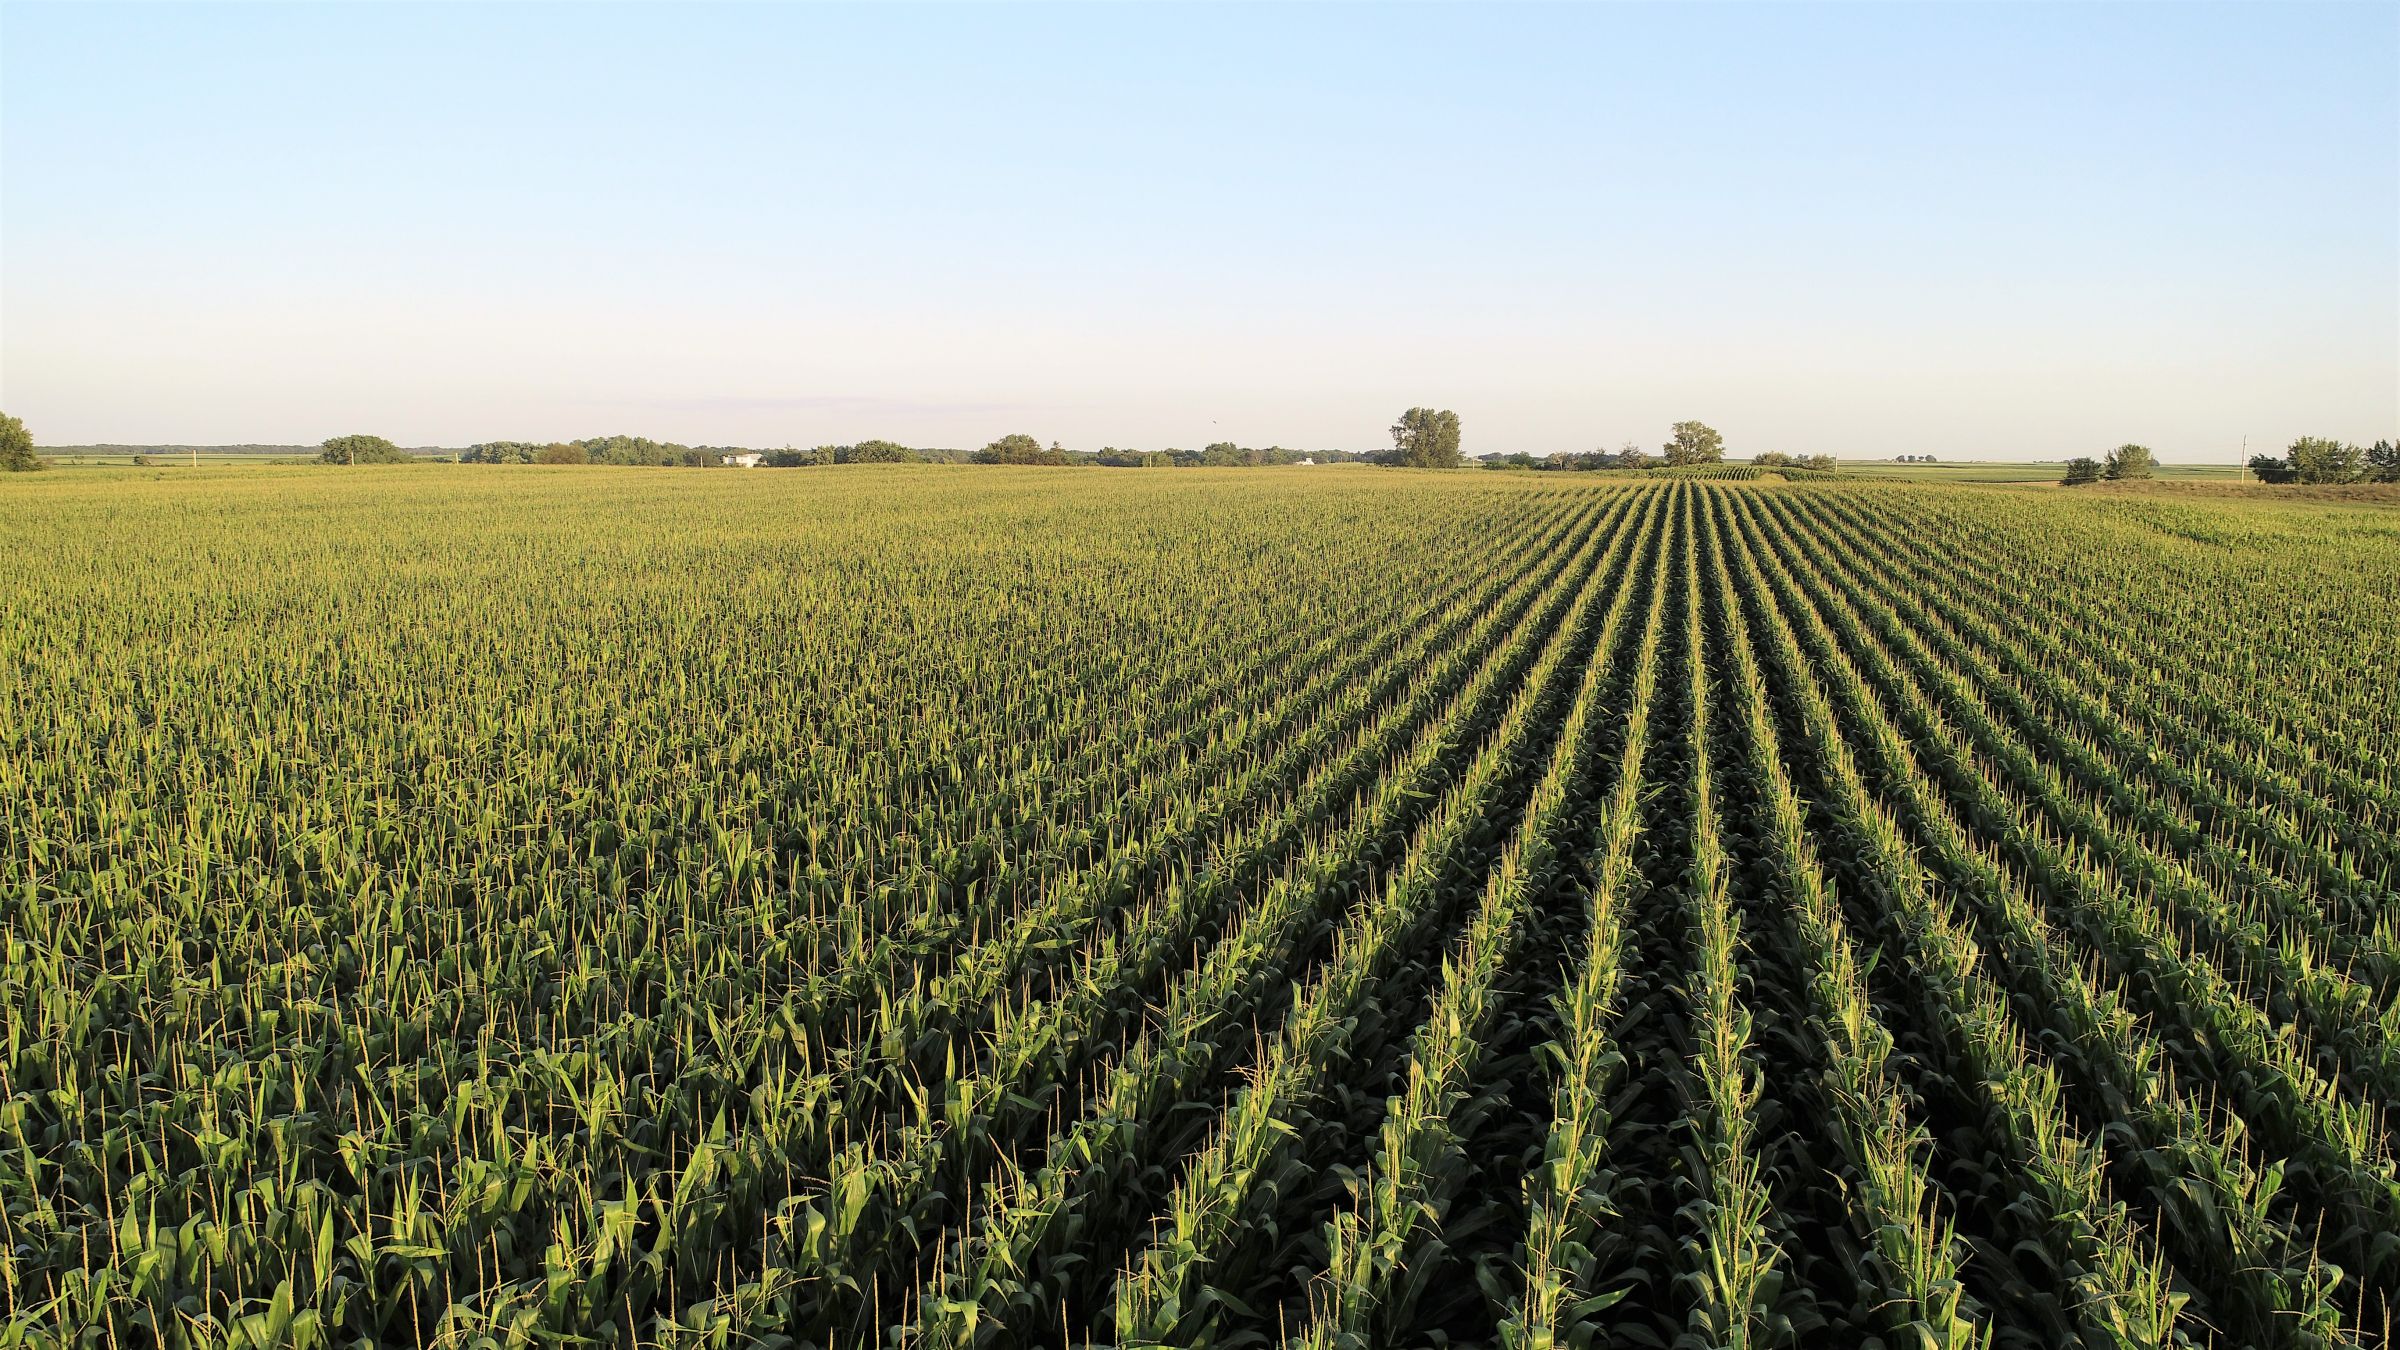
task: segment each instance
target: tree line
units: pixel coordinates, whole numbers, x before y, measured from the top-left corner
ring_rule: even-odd
[[[1005,435],[976,450],[911,447],[885,440],[801,448],[753,449],[735,446],[692,446],[622,435],[546,443],[499,441],[473,444],[458,455],[459,462],[480,464],[605,465],[668,467],[722,467],[733,465],[785,468],[866,463],[974,463],[978,464],[1129,467],[1255,467],[1302,464],[1363,463],[1412,468],[1463,468],[1463,422],[1454,410],[1418,407],[1405,410],[1390,428],[1391,447],[1369,452],[1248,447],[1220,441],[1197,449],[1142,450],[1105,446],[1095,452],[1073,451],[1022,432]],[[1676,422],[1656,458],[1629,443],[1619,451],[1567,452],[1540,458],[1521,453],[1484,459],[1484,467],[1553,470],[1637,469],[1715,464],[1725,460],[1723,435],[1700,421]],[[332,438],[321,445],[318,462],[345,465],[410,462],[418,458],[381,436],[351,435]],[[1767,451],[1749,461],[1762,467],[1791,467],[1828,471],[1836,467],[1833,455],[1792,456]]]
[[[2400,443],[2385,438],[2366,448],[2323,437],[2303,437],[2293,442],[2282,457],[2262,453],[2249,459],[2248,470],[2263,482],[2273,484],[2303,484],[2400,483]]]
[[[2074,486],[2097,481],[2127,481],[2149,479],[2155,475],[2155,454],[2147,447],[2133,443],[2126,443],[2107,453],[2105,459],[2078,457],[2068,461],[2061,479],[2062,485]]]
[[[782,468],[869,463],[958,463],[1126,467],[1256,467],[1297,464],[1363,463],[1418,468],[1459,468],[1465,464],[1461,418],[1452,410],[1419,407],[1406,410],[1390,429],[1392,447],[1370,452],[1245,447],[1226,441],[1198,449],[1072,451],[1021,432],[1005,435],[977,450],[913,447],[880,438],[842,445],[757,450],[736,446],[691,446],[625,434],[546,443],[498,441],[470,445],[456,457],[463,463],[715,467],[745,464]],[[2400,483],[2400,445],[2387,438],[2365,448],[2323,437],[2301,437],[2282,455],[2254,455],[2247,468],[2263,482],[2307,484]],[[1484,468],[1548,471],[1617,471],[1700,466],[1726,462],[1724,436],[1701,421],[1680,421],[1655,456],[1629,441],[1616,451],[1562,452],[1539,457],[1523,452],[1484,458]],[[2151,479],[2157,470],[2152,450],[2128,442],[2100,457],[2068,460],[2062,484]],[[330,438],[318,447],[317,462],[342,465],[407,463],[425,459],[380,436],[355,434]],[[0,413],[0,471],[38,470],[44,462],[22,420]],[[1756,467],[1833,471],[1839,463],[1830,453],[1798,456],[1767,450],[1747,461]],[[1935,463],[1932,455],[1899,457],[1902,462]]]
[[[911,446],[876,438],[856,443],[762,449],[724,445],[691,446],[625,435],[546,443],[500,441],[472,444],[457,456],[458,462],[479,464],[600,465],[715,468],[754,463],[759,467],[794,468],[870,463],[953,463],[1135,467],[1252,467],[1283,464],[1373,461],[1378,457],[1337,450],[1298,450],[1277,446],[1254,448],[1221,441],[1195,451],[1176,448],[1148,451],[1105,447],[1095,452],[1069,451],[1054,441],[1047,446],[1029,434],[1011,433],[975,450]],[[321,445],[318,461],[334,465],[410,462],[418,459],[380,436],[343,436]]]
[[[1530,469],[1548,471],[1630,471],[1707,466],[1726,462],[1726,448],[1722,434],[1701,421],[1683,421],[1672,424],[1669,437],[1655,457],[1630,441],[1614,451],[1562,452],[1539,458],[1523,452],[1484,460],[1486,467]],[[1756,452],[1747,463],[1766,469],[1785,468],[1831,473],[1839,467],[1834,454],[1792,455],[1777,451]]]
[[[876,438],[852,444],[764,449],[724,445],[687,445],[625,434],[553,442],[493,441],[469,445],[455,457],[457,462],[492,465],[601,465],[667,467],[808,467],[865,463],[941,463],[1129,467],[1255,467],[1302,464],[1361,463],[1420,468],[1464,467],[1462,420],[1453,409],[1408,408],[1391,427],[1392,446],[1372,452],[1246,447],[1227,440],[1197,449],[1140,450],[1106,446],[1095,452],[1072,451],[1021,432],[1005,435],[976,450],[916,447]],[[1627,469],[1721,463],[1725,459],[1723,436],[1700,421],[1676,422],[1656,459],[1629,443],[1617,452],[1561,453],[1539,458],[1523,453],[1484,458],[1484,467],[1556,470]],[[411,451],[384,437],[361,433],[331,437],[317,446],[317,463],[346,466],[449,461],[452,456]],[[43,463],[21,421],[0,415],[0,469],[34,469]],[[1834,468],[1832,455],[1797,457],[1766,451],[1750,462],[1763,467]]]
[[[2283,456],[2262,454],[2251,457],[2247,470],[2263,482],[2273,484],[2311,484],[2400,483],[2400,446],[2387,439],[2366,448],[2323,437],[2302,437],[2294,441]],[[2154,477],[2156,465],[2152,450],[2130,442],[2109,452],[2104,459],[2081,457],[2067,461],[2060,483],[2071,486],[2100,481],[2137,481]]]

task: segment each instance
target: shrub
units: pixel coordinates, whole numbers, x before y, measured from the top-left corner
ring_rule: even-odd
[[[2113,481],[2139,480],[2153,477],[2155,464],[2153,453],[2146,446],[2127,442],[2108,453],[2104,470],[2105,477]]]
[[[330,439],[322,443],[318,463],[347,465],[404,463],[411,462],[411,456],[387,439],[370,435],[349,435]]]

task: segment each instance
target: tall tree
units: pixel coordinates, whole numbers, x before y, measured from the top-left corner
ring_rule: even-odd
[[[2100,461],[2087,457],[2079,457],[2067,461],[2061,481],[2062,485],[2077,485],[2098,481],[2103,475],[2104,467]]]
[[[1462,465],[1460,417],[1453,411],[1418,407],[1407,410],[1391,428],[1397,461],[1405,466],[1424,468],[1454,468]]]
[[[39,470],[42,465],[31,436],[21,419],[11,415],[0,414],[0,471],[21,472]]]
[[[2104,476],[2111,480],[2139,480],[2153,478],[2155,463],[2153,454],[2147,447],[2132,443],[2126,443],[2109,452],[2105,460]]]
[[[2289,446],[2287,457],[2296,481],[2305,484],[2341,484],[2355,481],[2361,477],[2366,465],[2365,452],[2359,447],[2328,438],[2302,437]]]
[[[1720,433],[1700,421],[1680,421],[1672,425],[1669,439],[1663,448],[1666,463],[1672,467],[1722,462],[1724,458],[1724,442]]]
[[[403,463],[411,462],[412,457],[384,437],[368,435],[348,435],[329,439],[321,443],[319,463],[345,465]]]
[[[2365,462],[2369,479],[2376,482],[2400,483],[2400,444],[2388,439],[2378,441],[2366,451]]]
[[[1634,442],[1626,441],[1614,455],[1614,468],[1639,470],[1648,467],[1649,461],[1645,452]]]

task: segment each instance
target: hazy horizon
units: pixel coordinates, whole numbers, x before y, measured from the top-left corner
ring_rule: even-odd
[[[2171,462],[2230,462],[2310,433],[2368,442],[2400,429],[2400,5],[1645,6],[95,6],[17,2],[0,9],[0,403],[47,444],[307,444],[361,430],[415,446],[631,433],[692,444],[811,445],[867,438],[968,448],[1018,430],[1080,450],[1238,444],[1373,450],[1405,406],[1457,409],[1469,454],[1658,446],[1675,419],[1709,421],[1730,451],[2050,461],[2139,440]]]

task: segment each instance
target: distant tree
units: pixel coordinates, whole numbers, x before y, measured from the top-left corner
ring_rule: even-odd
[[[460,455],[460,462],[469,463],[498,464],[502,463],[519,464],[531,463],[543,447],[533,443],[504,441],[471,445]]]
[[[2378,441],[2366,451],[2365,462],[2368,480],[2387,483],[2400,483],[2400,443],[2388,439]]]
[[[2279,456],[2261,453],[2253,456],[2248,462],[2248,470],[2262,482],[2272,484],[2281,484],[2294,482],[2297,476],[2287,459]]]
[[[2296,482],[2307,484],[2341,484],[2357,481],[2366,471],[2366,453],[2359,447],[2328,438],[2302,437],[2289,446],[2287,458]]]
[[[1490,456],[1480,461],[1486,469],[1532,469],[1538,466],[1534,456],[1527,452],[1520,451],[1508,454]]]
[[[1803,467],[1820,472],[1829,473],[1836,471],[1838,464],[1836,456],[1828,453],[1818,453],[1806,457],[1797,462]]]
[[[681,444],[655,441],[647,437],[620,435],[585,439],[574,443],[584,447],[591,463],[624,466],[672,466],[686,463],[690,458],[690,448]]]
[[[321,444],[318,463],[343,465],[405,463],[413,458],[384,437],[368,435],[350,435],[329,439]]]
[[[1454,468],[1462,465],[1460,417],[1453,411],[1419,407],[1407,410],[1391,428],[1396,462],[1408,467],[1427,468]]]
[[[842,463],[879,463],[918,462],[922,457],[909,447],[887,440],[871,439],[846,448],[838,461]]]
[[[1665,462],[1671,467],[1723,462],[1724,444],[1720,433],[1698,421],[1681,421],[1672,425],[1669,439],[1663,448]]]
[[[582,465],[591,463],[591,455],[588,447],[581,443],[552,443],[535,452],[531,462],[543,465]]]
[[[1210,467],[1238,467],[1248,463],[1244,451],[1237,445],[1231,442],[1217,442],[1205,446],[1200,453],[1200,464]]]
[[[44,465],[36,452],[32,437],[22,420],[12,415],[0,414],[0,471],[13,472],[28,472],[40,470]]]
[[[1650,463],[1648,456],[1635,442],[1629,441],[1623,443],[1615,453],[1613,468],[1637,470],[1648,468]]]
[[[2062,485],[2079,485],[2101,480],[2105,468],[2100,461],[2087,457],[2079,457],[2067,461],[2061,481]]]
[[[2113,481],[2122,481],[2148,479],[2154,476],[2155,461],[2152,452],[2146,447],[2132,443],[2126,443],[2107,453],[2103,472],[2106,478]]]
[[[1780,451],[1766,451],[1752,455],[1751,464],[1761,468],[1776,468],[1789,466],[1799,462],[1792,456]]]
[[[1930,454],[1926,454],[1918,457],[1918,462],[1929,464],[1938,462],[1935,455]]]
[[[987,445],[974,455],[975,462],[987,464],[1056,464],[1064,462],[1064,455],[1043,447],[1039,441],[1029,435],[1018,433],[1004,436]]]

